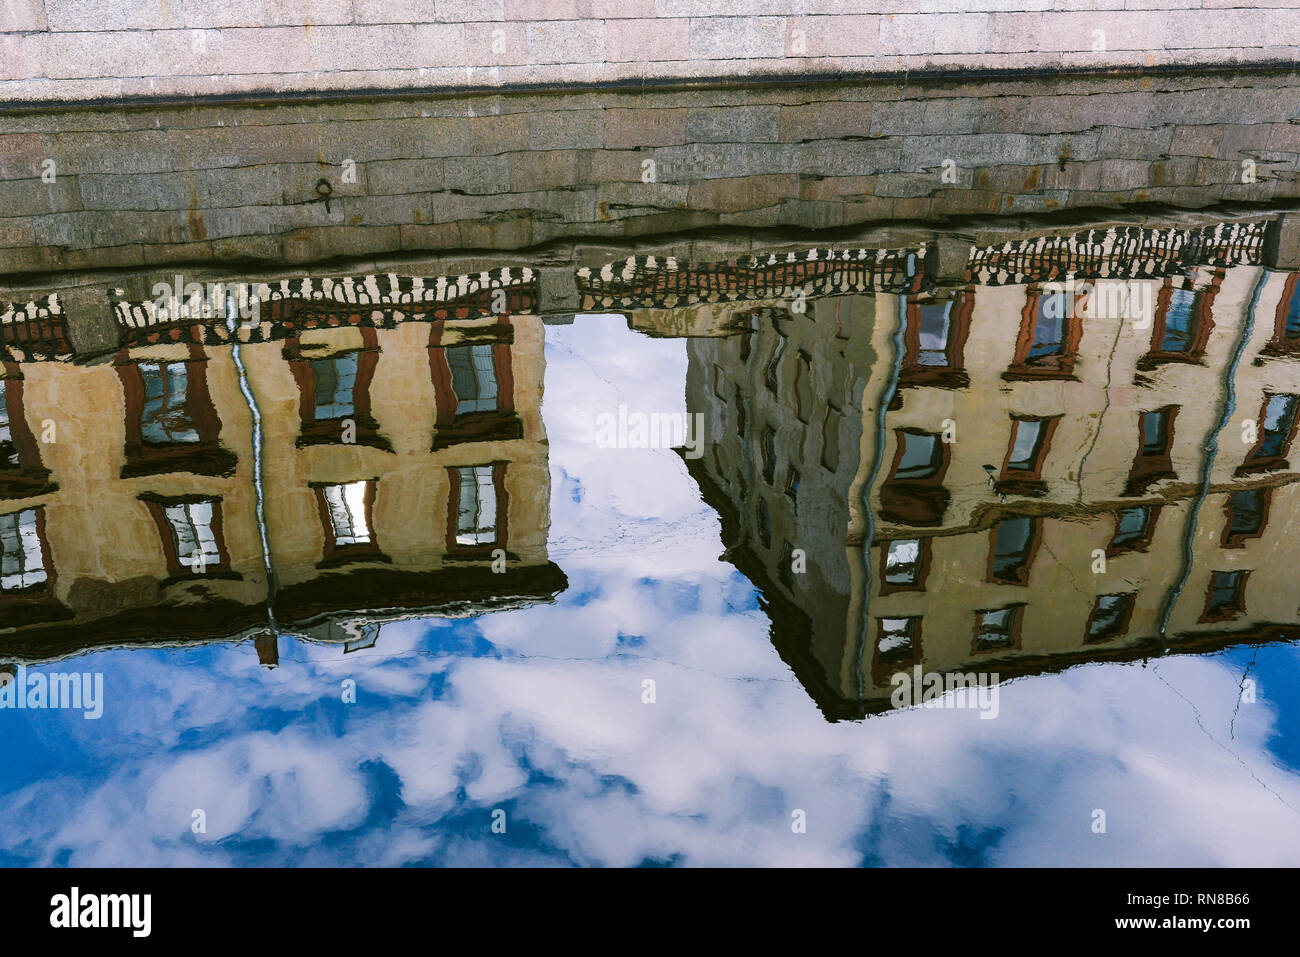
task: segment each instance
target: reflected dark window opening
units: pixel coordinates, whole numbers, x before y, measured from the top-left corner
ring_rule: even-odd
[[[876,685],[886,684],[893,673],[919,663],[921,659],[921,616],[878,618],[878,630],[872,670],[873,680]]]
[[[19,592],[43,588],[48,581],[43,534],[40,512],[36,509],[26,509],[21,511],[0,516],[0,589],[9,592]]]
[[[1225,503],[1226,518],[1224,532],[1221,543],[1223,547],[1236,548],[1243,547],[1246,540],[1260,536],[1266,523],[1269,501],[1269,489],[1248,489],[1235,492],[1229,495]]]
[[[1194,339],[1194,329],[1195,317],[1192,311],[1196,301],[1196,292],[1186,289],[1171,290],[1171,298],[1160,343],[1160,350],[1166,352],[1187,352],[1191,350]]]
[[[800,474],[796,468],[790,466],[787,470],[787,478],[785,488],[785,492],[789,498],[797,502],[800,479]]]
[[[776,328],[774,319],[773,326],[776,333],[776,338],[771,355],[764,369],[764,382],[767,389],[774,394],[779,394],[780,390],[779,373],[780,362],[788,344],[787,338],[780,330]]]
[[[299,388],[301,425],[297,446],[343,444],[357,444],[391,451],[391,446],[379,434],[378,424],[371,414],[370,389],[379,359],[377,332],[370,328],[360,328],[362,347],[336,351],[325,355],[309,356],[304,353],[325,345],[294,338],[287,340],[283,354]]]
[[[948,461],[948,447],[937,434],[910,430],[895,430],[896,450],[889,474],[880,489],[881,517],[888,521],[923,527],[938,525],[947,507],[949,494],[942,484]]]
[[[496,542],[497,505],[491,465],[458,468],[460,491],[458,503],[456,543],[460,545],[479,545]]]
[[[1265,355],[1291,355],[1300,352],[1300,273],[1291,273],[1286,278],[1276,311],[1273,335],[1269,342],[1261,352]]]
[[[1031,365],[1046,357],[1059,356],[1065,351],[1065,340],[1068,321],[1065,315],[1067,301],[1064,293],[1053,293],[1039,298],[1034,317],[1031,338],[1026,351],[1025,363]]]
[[[941,441],[939,436],[935,434],[911,432],[899,432],[900,453],[893,477],[899,479],[914,479],[934,477],[941,467],[942,456],[940,451]]]
[[[1235,471],[1237,475],[1288,467],[1286,457],[1297,427],[1297,412],[1300,408],[1300,396],[1288,394],[1270,394],[1265,396],[1265,402],[1258,421],[1259,436],[1255,445],[1248,453],[1242,466]]]
[[[1015,494],[1036,496],[1045,494],[1046,488],[1041,475],[1052,437],[1060,420],[1059,416],[1041,418],[1013,416],[1010,440],[997,491],[1002,494]]]
[[[505,484],[507,462],[491,462],[462,466],[452,466],[447,469],[450,488],[447,540],[449,556],[477,559],[490,555],[494,549],[507,546],[507,521],[509,499]]]
[[[1083,298],[1077,296],[1074,302],[1063,292],[1046,293],[1036,284],[1031,284],[1028,288],[1013,360],[1011,365],[1003,375],[1006,380],[1071,377],[1081,331],[1081,322],[1068,310],[1078,308]]]
[[[341,419],[355,414],[354,390],[357,378],[359,352],[354,351],[327,358],[310,360],[314,382],[315,416],[317,420]]]
[[[324,533],[325,548],[321,568],[358,561],[388,561],[379,548],[373,525],[373,510],[377,484],[376,480],[358,480],[353,482],[331,484],[325,483],[314,484]]]
[[[200,439],[197,427],[188,409],[189,379],[186,362],[141,362],[137,365],[144,387],[144,401],[140,416],[141,435],[145,443],[157,445],[180,443],[198,443]]]
[[[880,575],[880,594],[886,594],[897,591],[923,590],[929,565],[930,551],[929,539],[900,539],[882,543],[882,557]]]
[[[1021,622],[1024,604],[1017,604],[1001,608],[977,611],[975,617],[975,629],[972,649],[973,653],[984,653],[1002,650],[1014,650],[1020,647]]]
[[[1149,352],[1137,361],[1138,370],[1149,370],[1164,362],[1183,362],[1198,363],[1203,359],[1208,338],[1214,327],[1213,316],[1213,304],[1225,274],[1223,270],[1216,270],[1209,285],[1201,289],[1193,288],[1190,278],[1177,280],[1189,284],[1175,287],[1173,278],[1166,278],[1158,294],[1153,319]]]
[[[990,581],[1022,585],[1027,583],[1031,561],[1038,542],[1040,520],[1034,516],[1014,516],[1003,520],[994,527],[992,534],[992,549],[990,559],[988,577]]]
[[[1171,452],[1174,433],[1174,422],[1179,406],[1168,406],[1162,408],[1139,413],[1138,429],[1139,446],[1124,491],[1126,495],[1140,494],[1157,481],[1177,477],[1172,467]]]
[[[523,437],[523,424],[515,409],[513,360],[514,326],[502,316],[496,324],[452,331],[444,321],[432,322],[429,343],[430,370],[434,387],[436,416],[433,451],[465,443],[518,439]],[[461,338],[443,342],[454,334]]]
[[[50,470],[43,466],[38,443],[27,423],[24,410],[24,381],[16,363],[4,363],[0,370],[0,498],[21,499],[55,490],[57,486],[49,481]]]
[[[946,366],[950,364],[948,353],[951,327],[950,318],[951,302],[920,306],[918,365],[927,366]]]
[[[760,445],[760,451],[762,462],[762,475],[765,483],[771,486],[775,481],[776,452],[775,447],[775,431],[770,427],[766,427],[762,433]]]
[[[207,379],[208,361],[200,346],[189,345],[187,359],[132,359],[125,349],[114,362],[122,384],[126,402],[125,441],[125,463],[121,471],[122,478],[177,472],[227,476],[234,473],[238,458],[219,443],[221,425],[208,390]]]
[[[13,439],[11,424],[11,415],[8,408],[9,394],[7,387],[7,380],[0,378],[0,465],[7,467],[16,467],[20,464],[18,451]]]
[[[759,540],[764,548],[771,548],[772,538],[771,514],[766,498],[760,494],[757,498],[756,512],[757,516],[757,528]]]
[[[240,577],[231,573],[228,553],[225,547],[221,501],[218,497],[201,495],[172,497],[148,493],[140,497],[148,509],[157,528],[170,578],[174,580],[206,575],[214,577]]]
[[[1142,551],[1150,543],[1158,510],[1154,506],[1144,505],[1120,509],[1115,516],[1115,530],[1107,554],[1115,554],[1127,550]]]
[[[1228,620],[1236,617],[1245,611],[1244,593],[1246,581],[1250,572],[1241,570],[1217,571],[1212,573],[1207,589],[1206,605],[1200,620],[1204,622]]]
[[[493,346],[485,344],[450,346],[445,349],[457,400],[457,414],[492,411],[496,411],[498,407],[498,385],[493,354]]]
[[[822,467],[832,472],[838,471],[840,462],[840,428],[842,413],[832,405],[828,404],[822,427],[822,448],[820,460]]]
[[[968,336],[974,303],[974,289],[965,289],[945,300],[932,300],[909,295],[903,303],[904,347],[900,377],[900,386],[930,385],[947,388],[963,388],[970,382],[963,368],[965,343]]]
[[[0,516],[0,621],[12,628],[74,618],[74,612],[56,599],[54,591],[55,572],[46,535],[44,507],[36,506]]]
[[[812,386],[812,374],[811,357],[801,350],[796,357],[794,387],[793,392],[795,407],[795,417],[801,422],[808,424],[811,420],[811,416],[816,404]]]
[[[1086,641],[1090,643],[1107,641],[1126,634],[1135,603],[1135,595],[1130,593],[1097,596],[1087,627]]]

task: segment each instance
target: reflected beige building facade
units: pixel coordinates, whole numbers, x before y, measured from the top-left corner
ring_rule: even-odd
[[[15,658],[49,657],[99,645],[257,635],[259,655],[275,663],[274,630],[351,641],[367,633],[367,619],[411,613],[464,614],[503,603],[548,599],[567,582],[547,557],[549,474],[541,412],[543,327],[534,315],[476,309],[405,315],[350,306],[326,316],[293,302],[279,306],[276,335],[234,346],[207,342],[220,322],[154,324],[145,335],[128,327],[122,350],[100,364],[83,366],[53,360],[6,361],[0,446],[0,535],[5,563],[0,605],[0,645]],[[254,442],[260,443],[261,475],[255,467]]]
[[[1044,282],[972,283],[913,295],[879,294],[818,299],[802,315],[775,301],[753,311],[750,334],[691,341],[687,408],[704,414],[713,447],[689,467],[723,517],[728,556],[764,589],[778,648],[829,717],[849,717],[889,707],[890,680],[900,670],[995,673],[1003,679],[1093,660],[1124,659],[1300,635],[1297,594],[1289,587],[1300,473],[1290,458],[1300,404],[1300,300],[1297,275],[1246,265],[1186,267],[1130,284],[1136,304],[1150,302],[1146,317],[1098,304],[1106,285],[1075,295]]]

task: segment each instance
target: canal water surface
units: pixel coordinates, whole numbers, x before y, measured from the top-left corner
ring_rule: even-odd
[[[58,298],[5,305],[0,535],[3,544],[0,862],[13,865],[1296,865],[1300,841],[1299,469],[1289,461],[1300,412],[1300,293],[1296,273],[1267,264],[1269,215],[1147,224],[973,248],[959,269],[937,268],[934,241],[888,249],[797,245],[709,264],[643,256],[576,272],[577,308],[542,318],[533,270],[514,265],[462,278],[413,273],[241,283],[158,301],[110,291],[116,345],[74,357]]]

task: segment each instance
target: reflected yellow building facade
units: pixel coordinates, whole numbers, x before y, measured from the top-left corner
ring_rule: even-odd
[[[504,603],[547,599],[566,585],[563,573],[547,560],[549,473],[541,413],[543,327],[514,289],[502,311],[443,300],[437,310],[314,306],[308,298],[274,302],[262,321],[275,335],[238,335],[239,344],[211,341],[227,334],[217,319],[154,322],[142,329],[124,321],[123,349],[102,363],[82,367],[47,356],[11,355],[4,367],[5,416],[0,431],[0,533],[4,548],[4,578],[0,598],[0,642],[14,658],[48,657],[106,644],[260,635],[259,654],[274,664],[273,630],[347,641],[366,631],[365,618],[418,612],[462,614]]]
[[[776,645],[828,716],[840,719],[889,708],[890,680],[899,671],[996,673],[1003,679],[1093,660],[1124,659],[1300,635],[1299,600],[1288,584],[1300,473],[1290,459],[1300,403],[1298,276],[1251,265],[1157,264],[1152,278],[1125,283],[1146,315],[1097,307],[1106,283],[1085,291],[1037,281],[966,284],[907,295],[883,293],[818,299],[801,315],[784,300],[753,307],[749,334],[691,341],[687,408],[704,414],[713,447],[688,466],[723,519],[728,556],[766,593]]]

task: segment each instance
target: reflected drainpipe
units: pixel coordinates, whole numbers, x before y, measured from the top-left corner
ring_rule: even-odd
[[[276,591],[276,582],[270,553],[265,511],[265,494],[263,478],[263,430],[261,413],[251,389],[243,362],[237,332],[240,317],[235,295],[231,294],[227,299],[226,326],[231,336],[233,361],[237,371],[240,388],[253,418],[252,442],[256,517],[259,533],[267,584],[267,615],[270,633],[259,637],[256,641],[260,659],[271,668],[278,660],[278,654],[272,653],[278,642],[279,631],[273,611]]]
[[[1213,466],[1219,450],[1218,437],[1230,422],[1236,408],[1235,385],[1236,371],[1253,330],[1256,308],[1264,285],[1271,274],[1269,269],[1261,267],[1259,276],[1253,288],[1238,341],[1224,372],[1224,391],[1220,416],[1203,447],[1205,453],[1198,492],[1191,509],[1183,541],[1183,562],[1179,577],[1166,595],[1159,619],[1159,635],[1162,647],[1161,654],[1166,654],[1170,651],[1167,629],[1170,618],[1190,574],[1193,561],[1194,537],[1197,529],[1199,512],[1210,490]]]
[[[865,594],[863,602],[862,625],[860,629],[855,659],[858,697],[862,700],[866,694],[866,681],[862,662],[870,632],[870,608],[874,588],[871,559],[875,530],[875,521],[871,499],[883,462],[886,440],[886,420],[887,410],[900,381],[904,349],[904,335],[907,294],[899,294],[895,327],[890,340],[893,346],[890,373],[884,388],[877,398],[876,439],[871,467],[861,492],[866,529],[863,541],[862,558],[864,569]]]

